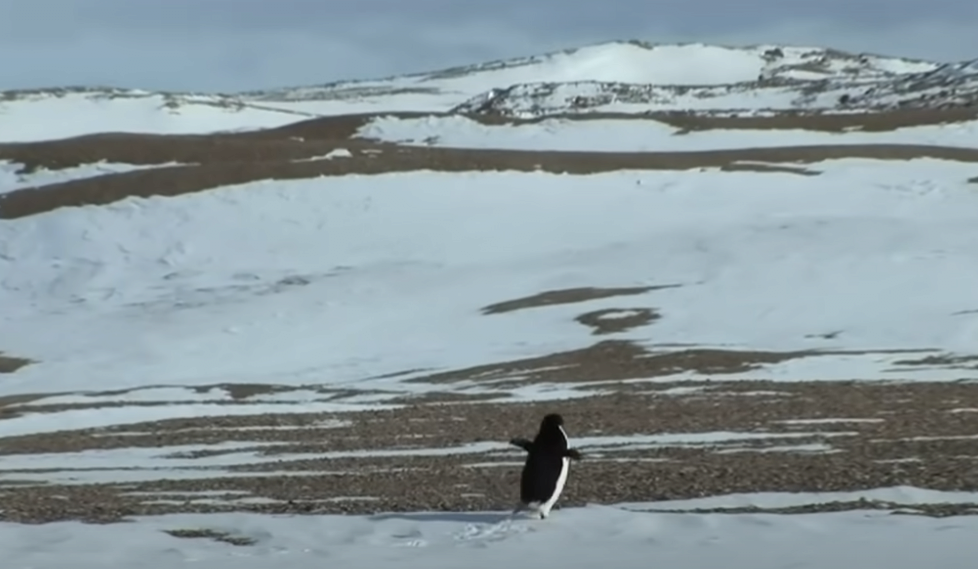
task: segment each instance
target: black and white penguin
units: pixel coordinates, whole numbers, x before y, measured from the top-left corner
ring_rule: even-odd
[[[528,454],[521,476],[520,493],[520,502],[514,511],[513,516],[525,510],[535,510],[541,519],[545,519],[561,495],[567,479],[570,459],[581,460],[581,455],[578,450],[569,448],[567,435],[563,428],[563,417],[559,414],[553,413],[545,416],[533,441],[521,438],[511,439],[510,444],[523,448]]]

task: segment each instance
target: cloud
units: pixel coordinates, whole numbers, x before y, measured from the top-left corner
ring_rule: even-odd
[[[969,0],[847,0],[826,0],[816,3],[784,2],[780,0],[689,0],[685,2],[653,3],[643,0],[598,0],[586,3],[563,0],[469,0],[361,0],[346,3],[309,0],[170,0],[157,2],[129,0],[0,0],[0,51],[16,54],[17,66],[7,66],[0,78],[0,89],[75,84],[102,84],[176,90],[235,90],[318,83],[351,78],[368,78],[548,51],[614,39],[642,39],[650,41],[699,41],[711,43],[782,43],[824,45],[845,49],[941,60],[978,58],[974,30],[978,24],[978,4]]]

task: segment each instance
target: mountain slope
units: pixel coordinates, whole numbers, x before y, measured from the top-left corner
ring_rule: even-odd
[[[736,114],[786,111],[871,110],[904,106],[940,106],[972,104],[978,92],[978,75],[974,61],[945,64],[866,54],[853,54],[826,48],[769,45],[730,47],[699,44],[659,45],[632,41],[604,43],[571,50],[374,80],[341,81],[324,85],[226,94],[148,92],[136,89],[80,87],[0,93],[0,140],[21,141],[81,135],[99,131],[149,132],[178,134],[277,127],[304,118],[343,114],[409,111],[471,113],[527,117],[589,112],[641,113],[671,111]]]

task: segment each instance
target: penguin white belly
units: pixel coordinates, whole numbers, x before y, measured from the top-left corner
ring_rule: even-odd
[[[540,505],[538,510],[540,514],[541,518],[545,518],[549,515],[550,511],[559,498],[564,488],[568,475],[570,458],[564,457],[562,460],[561,469],[555,485],[553,493],[547,501]]]

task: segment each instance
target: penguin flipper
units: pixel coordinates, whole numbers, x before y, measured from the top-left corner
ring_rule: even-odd
[[[582,460],[582,455],[579,450],[575,449],[568,449],[565,453],[565,457],[571,458],[576,461]]]
[[[525,452],[530,452],[532,448],[532,443],[530,440],[523,438],[514,438],[509,441],[509,444],[522,448]]]

